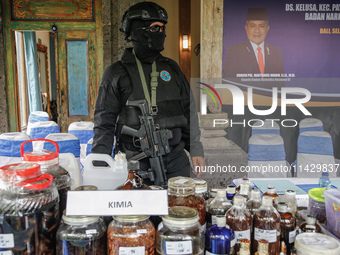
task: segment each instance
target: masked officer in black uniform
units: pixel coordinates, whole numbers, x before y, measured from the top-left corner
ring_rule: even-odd
[[[108,67],[105,71],[99,88],[94,117],[94,135],[92,153],[100,153],[111,154],[115,135],[116,141],[115,154],[118,150],[126,153],[128,159],[141,152],[134,137],[120,133],[124,125],[137,129],[140,127],[140,110],[136,107],[126,106],[127,101],[146,99],[150,108],[156,124],[172,132],[172,137],[169,141],[171,152],[163,156],[167,178],[178,176],[190,176],[191,168],[189,159],[184,149],[190,152],[194,169],[197,170],[196,166],[204,167],[203,149],[200,139],[200,133],[196,108],[191,89],[189,84],[176,62],[161,55],[160,52],[164,50],[165,32],[165,25],[167,21],[167,12],[157,4],[150,2],[141,2],[129,8],[123,16],[121,30],[126,35],[125,40],[133,42],[133,48],[127,48],[120,60]],[[146,170],[150,167],[149,160],[146,158],[139,161],[141,170]],[[149,84],[156,82],[156,87]],[[151,82],[151,72],[154,77]]]

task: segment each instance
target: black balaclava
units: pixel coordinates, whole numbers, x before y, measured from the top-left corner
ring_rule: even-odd
[[[164,43],[166,35],[165,31],[161,32],[151,32],[147,30],[140,28],[147,27],[155,21],[145,21],[138,19],[132,21],[131,26],[131,36],[133,44],[134,52],[135,50],[136,55],[140,61],[148,63],[152,63],[160,54],[160,52],[164,50]]]

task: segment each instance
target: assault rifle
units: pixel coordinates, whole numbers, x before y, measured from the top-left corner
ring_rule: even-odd
[[[132,106],[137,107],[141,110],[141,114],[139,117],[141,125],[139,130],[134,129],[125,125],[122,128],[122,134],[133,136],[135,138],[140,142],[140,147],[142,152],[130,158],[129,160],[140,160],[148,156],[151,168],[146,172],[140,171],[141,176],[144,178],[150,178],[150,180],[155,182],[156,185],[161,186],[166,188],[167,184],[166,170],[163,161],[162,156],[168,154],[170,151],[169,141],[172,137],[172,133],[171,130],[165,129],[161,129],[159,125],[154,123],[154,119],[153,115],[149,114],[148,102],[144,98],[143,100],[127,101],[127,106]]]

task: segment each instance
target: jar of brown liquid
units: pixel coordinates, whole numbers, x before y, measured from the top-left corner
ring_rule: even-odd
[[[322,233],[321,227],[316,223],[316,217],[313,215],[308,215],[306,220],[307,221],[303,223],[299,226],[300,232],[300,233],[305,232],[309,232]]]
[[[256,189],[258,190],[253,189],[251,192],[251,196],[249,200],[247,201],[246,206],[248,210],[249,210],[252,215],[256,214],[255,213],[260,207],[262,203],[261,200],[261,194],[260,190]]]
[[[235,249],[236,252],[239,252],[241,247],[241,240],[246,239],[251,240],[252,215],[250,214],[249,210],[246,209],[245,202],[245,198],[241,196],[235,196],[234,199],[234,203],[232,207],[227,211],[226,215],[227,223],[234,232],[236,242]]]
[[[258,251],[259,241],[263,239],[269,243],[268,246],[269,254],[274,255],[279,255],[280,249],[280,232],[281,228],[280,223],[280,215],[277,211],[273,206],[273,202],[272,197],[267,196],[263,196],[262,200],[262,204],[258,211],[254,214],[254,225],[253,238],[252,242],[253,252]]]
[[[271,184],[270,183],[267,187],[267,192],[264,193],[263,196],[267,196],[272,197],[273,201],[273,203],[275,203],[275,199],[278,195],[275,190],[275,186]]]

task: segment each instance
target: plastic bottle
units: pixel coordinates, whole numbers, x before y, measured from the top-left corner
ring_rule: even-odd
[[[239,255],[251,255],[250,248],[251,250],[251,241],[247,239],[242,239],[240,245],[240,249],[238,253],[236,254]]]
[[[281,228],[280,223],[280,215],[277,211],[273,206],[273,202],[272,197],[268,196],[262,196],[262,204],[258,211],[254,215],[253,219],[254,229],[252,244],[253,248],[253,252],[257,251],[259,244],[262,239],[266,240],[269,244],[269,254],[278,255],[280,251],[280,232]]]
[[[331,188],[331,182],[329,178],[329,173],[327,172],[322,172],[322,176],[319,179],[319,187],[322,188]]]
[[[226,224],[226,220],[225,216],[216,216],[216,225],[212,225],[206,232],[205,237],[205,241],[206,255],[229,254],[234,254],[234,250],[235,240],[234,231],[227,225]]]
[[[299,227],[300,233],[305,232],[311,232],[322,233],[321,227],[316,223],[316,219],[314,215],[308,215],[306,221],[307,222],[302,223]]]
[[[249,210],[252,215],[252,217],[255,213],[260,207],[262,203],[261,202],[261,194],[260,190],[252,190],[250,200],[248,200],[246,204],[246,208]]]
[[[226,197],[226,190],[218,190],[217,193],[217,195],[214,200],[210,203],[208,211],[208,223],[211,223],[212,225],[216,224],[216,217],[217,215],[221,215],[225,216],[226,213],[232,206],[228,199]]]
[[[228,185],[227,188],[227,199],[232,203],[233,203],[233,199],[236,194],[236,187],[233,185]]]
[[[282,243],[286,244],[285,245],[285,252],[286,250],[289,255],[294,244],[296,233],[296,220],[294,216],[291,212],[288,211],[288,207],[286,203],[282,202],[281,201],[278,205],[278,210],[280,214],[281,220],[281,252],[283,252],[282,249]]]
[[[275,200],[275,199],[278,195],[275,191],[275,186],[271,184],[268,184],[267,188],[267,192],[264,193],[263,196],[267,196],[272,197],[273,201],[274,204]]]
[[[234,199],[234,203],[232,207],[227,211],[226,216],[227,223],[234,232],[235,236],[236,243],[235,246],[235,252],[240,252],[241,240],[246,239],[251,240],[252,215],[251,214],[246,208],[245,203],[245,198],[241,196],[235,196]]]

